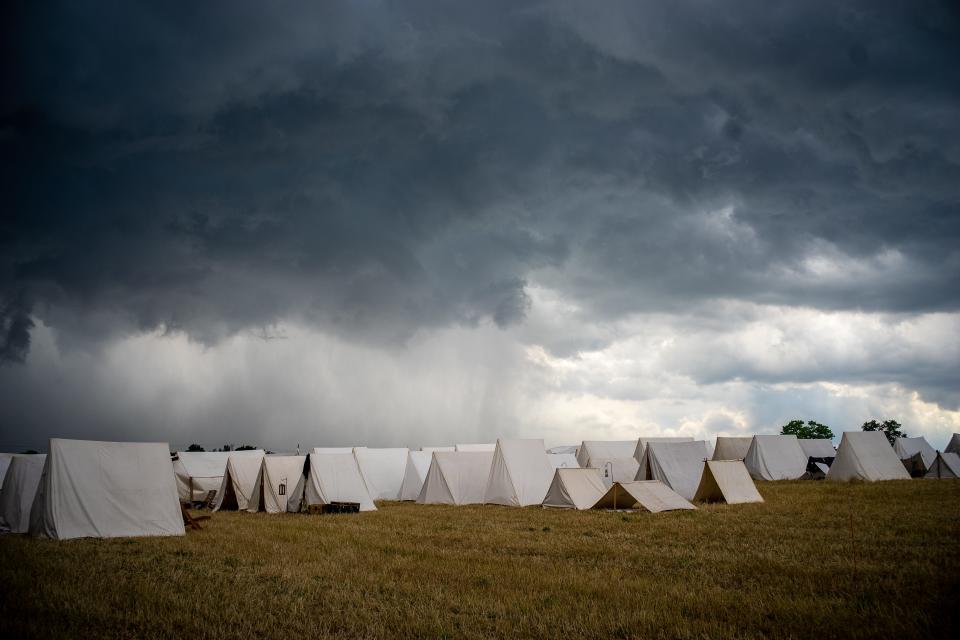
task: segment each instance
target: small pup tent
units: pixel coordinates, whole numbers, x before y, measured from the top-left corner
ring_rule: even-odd
[[[960,454],[960,433],[954,433],[951,438],[943,452],[945,453],[955,453]]]
[[[496,443],[481,443],[479,444],[456,444],[454,450],[457,452],[494,452],[496,448]]]
[[[548,458],[552,467],[555,468],[580,468],[575,455],[571,453],[547,453]]]
[[[793,479],[800,479],[807,470],[808,456],[803,452],[795,435],[756,435],[744,460],[746,466],[751,476],[756,480],[765,480],[769,481]]]
[[[334,502],[345,502],[358,503],[361,511],[374,511],[376,508],[366,486],[354,453],[347,453],[310,454],[306,465],[307,474],[301,477],[298,485],[294,489],[287,503],[287,511],[296,512],[308,506],[328,504]]]
[[[484,503],[486,487],[493,459],[493,452],[477,451],[457,451],[455,452],[434,452],[421,492],[417,499],[417,504],[450,504],[457,505]]]
[[[960,477],[960,456],[956,453],[942,453],[938,452],[935,460],[924,477],[937,479],[948,478],[956,478]]]
[[[809,458],[828,459],[832,460],[836,455],[836,451],[830,439],[798,439],[798,442],[804,454]]]
[[[654,480],[622,483],[614,483],[610,488],[596,503],[592,509],[633,509],[640,508],[653,513],[672,510],[685,510],[696,509],[695,506],[661,482]]]
[[[583,441],[577,453],[577,460],[581,467],[601,468],[601,462],[624,458],[633,458],[637,445],[637,440],[629,440],[627,441]]]
[[[485,493],[485,503],[520,507],[541,504],[552,481],[554,470],[549,460],[542,439],[498,439],[492,461]]]
[[[299,485],[304,473],[306,455],[266,455],[262,461],[259,472],[256,478],[247,511],[253,512],[264,511],[268,513],[281,513],[286,511],[291,492]]]
[[[635,479],[639,481],[646,480],[658,480],[687,500],[692,499],[700,482],[704,467],[704,463],[709,457],[705,441],[691,441],[689,442],[651,442],[646,448],[645,454]]]
[[[753,440],[753,436],[739,437],[740,436],[732,437],[718,436],[716,439],[716,446],[712,458],[714,460],[743,460],[746,456],[749,450]]]
[[[544,507],[559,508],[568,508],[583,510],[592,508],[608,489],[602,479],[598,469],[565,468],[556,468],[550,486],[542,503]]]
[[[738,460],[706,462],[700,483],[692,499],[696,502],[725,502],[729,504],[737,504],[759,502],[763,502],[763,498],[759,493],[754,482],[742,461]]]
[[[912,477],[923,477],[935,461],[937,453],[923,437],[908,438],[904,437],[899,437],[894,440],[893,449],[897,456],[901,460]]]
[[[871,432],[844,432],[835,458],[826,477],[827,480],[858,480],[873,481],[909,479],[909,475],[882,432],[875,431]]]
[[[184,535],[184,527],[167,443],[125,443],[51,439],[43,473],[31,511],[29,531],[32,535],[56,539],[68,539],[84,537],[158,536]]]
[[[638,462],[642,462],[646,449],[647,445],[652,442],[665,442],[669,443],[686,442],[691,442],[695,439],[691,437],[641,437],[637,440],[634,452],[634,457]]]
[[[409,450],[405,448],[356,448],[354,453],[371,497],[375,500],[399,500],[405,472]]]
[[[400,499],[404,501],[415,501],[419,495],[428,471],[432,457],[432,451],[426,450],[410,451],[407,458],[403,481],[401,488]]]
[[[263,450],[246,450],[227,452],[177,452],[173,465],[177,484],[179,498],[183,502],[203,502],[210,491],[220,491],[228,459],[232,456],[250,456],[261,457],[265,454]]]
[[[0,491],[0,531],[7,531],[15,533],[26,533],[29,528],[30,512],[41,479],[46,457],[43,453],[33,455],[13,455]]]
[[[249,506],[264,457],[263,455],[231,455],[228,459],[224,475],[219,489],[211,506],[214,511],[221,510],[247,510]]]

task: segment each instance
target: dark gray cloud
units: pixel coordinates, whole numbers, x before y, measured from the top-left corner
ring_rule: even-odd
[[[394,345],[423,330],[491,321],[504,328],[524,322],[531,308],[530,284],[548,287],[578,305],[585,324],[613,322],[630,314],[708,309],[718,299],[819,309],[909,313],[957,310],[960,296],[960,16],[953,2],[882,2],[606,3],[602,11],[582,3],[368,2],[329,3],[207,3],[186,9],[151,3],[15,3],[6,9],[0,127],[5,204],[0,229],[0,360],[24,362],[35,318],[57,331],[61,344],[82,347],[110,337],[160,328],[212,344],[238,332],[294,321],[367,344]],[[601,330],[548,342],[559,354],[610,341]],[[894,366],[888,379],[908,375]]]

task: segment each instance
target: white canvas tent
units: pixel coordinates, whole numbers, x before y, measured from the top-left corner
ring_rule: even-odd
[[[652,442],[665,442],[670,443],[687,442],[691,442],[695,439],[691,437],[641,437],[637,440],[634,452],[634,458],[642,464],[643,457],[644,457],[647,445]]]
[[[418,451],[423,452],[431,453],[435,451],[447,452],[451,452],[456,450],[454,446],[430,446],[426,447],[421,447]]]
[[[456,444],[454,450],[458,452],[494,452],[496,448],[496,443],[481,443],[479,444]]]
[[[836,456],[836,451],[830,439],[798,439],[798,442],[803,452],[808,458],[812,457],[817,458],[832,458]]]
[[[158,536],[185,534],[167,443],[125,443],[51,439],[41,481],[31,510],[29,531],[32,535],[57,539],[69,539],[83,537]]]
[[[15,454],[7,453],[0,453],[0,487],[2,487],[3,482],[5,478],[6,473],[12,461],[12,459]]]
[[[942,453],[938,452],[933,464],[932,464],[924,477],[937,479],[946,478],[960,478],[960,455],[951,452],[947,453]]]
[[[557,508],[568,508],[583,510],[592,508],[603,495],[607,489],[597,469],[565,468],[557,468],[542,504],[546,507]]]
[[[26,533],[29,528],[30,512],[41,478],[46,458],[45,454],[26,455],[12,455],[0,492],[0,531],[7,531],[15,533]]]
[[[200,502],[206,500],[209,491],[219,491],[223,478],[228,460],[232,455],[262,457],[265,452],[261,449],[254,450],[221,452],[191,452],[181,451],[176,453],[177,459],[173,461],[173,466],[176,477],[179,499],[184,502]]]
[[[596,503],[592,509],[635,509],[640,508],[653,513],[674,510],[684,510],[697,509],[694,505],[677,493],[661,482],[655,480],[614,483],[610,488]]]
[[[600,471],[602,479],[608,488],[615,482],[632,482],[636,477],[640,464],[631,455],[630,457],[609,459],[595,458],[590,459],[593,466],[587,468],[596,468]]]
[[[248,507],[248,511],[253,512],[264,511],[268,513],[279,513],[286,512],[289,498],[292,491],[299,485],[304,473],[304,468],[306,459],[306,455],[266,455],[263,459],[255,481]]]
[[[410,451],[407,459],[401,491],[400,499],[404,501],[415,501],[419,495],[430,466],[433,451]]]
[[[357,449],[363,448],[361,447],[314,447],[310,453],[313,454],[334,454],[353,453]]]
[[[548,458],[553,468],[580,468],[575,455],[571,453],[547,453]]]
[[[570,454],[576,457],[579,447],[575,445],[561,445],[548,448],[547,451],[548,454]]]
[[[926,471],[932,466],[936,458],[937,453],[924,437],[899,437],[894,440],[893,447],[894,451],[900,460],[905,463],[919,454],[921,463],[920,475],[925,475]]]
[[[753,440],[753,436],[740,437],[740,436],[731,437],[723,436],[716,437],[716,444],[714,452],[712,456],[712,460],[743,460],[746,456],[749,450]]]
[[[951,438],[944,450],[944,453],[955,453],[960,454],[960,433],[954,433]]]
[[[221,485],[211,506],[214,511],[221,510],[247,510],[256,484],[264,456],[260,455],[231,455],[228,459]]]
[[[376,507],[368,491],[354,453],[347,453],[310,454],[307,467],[308,471],[307,475],[301,477],[299,485],[292,492],[287,504],[287,511],[298,512],[305,506],[323,505],[335,502],[359,503],[361,511],[375,511]]]
[[[880,481],[885,480],[910,479],[909,474],[893,450],[884,434],[878,431],[871,432],[844,432],[834,461],[825,479],[842,481],[849,480]]]
[[[448,504],[459,505],[483,503],[487,484],[493,459],[493,452],[477,451],[459,451],[455,452],[434,452],[421,492],[417,499],[417,504]]]
[[[700,482],[704,467],[704,463],[709,457],[705,441],[693,441],[689,442],[651,442],[646,448],[643,461],[640,465],[635,479],[639,481],[646,480],[658,480],[687,500],[692,499]]]
[[[633,458],[637,445],[637,440],[629,440],[627,441],[583,441],[577,453],[577,460],[581,467],[601,468],[601,462],[624,458]]]
[[[541,505],[552,480],[554,471],[546,452],[543,440],[537,439],[498,439],[491,465],[489,477],[485,492],[485,503],[520,507],[534,505]]]
[[[375,500],[399,500],[409,452],[408,448],[356,448],[354,453],[359,465],[371,497]]]
[[[731,460],[729,461],[707,461],[699,485],[693,499],[697,502],[725,502],[729,504],[764,502],[742,460]]]
[[[751,476],[756,480],[774,481],[778,480],[799,479],[806,473],[808,458],[799,445],[798,440],[795,435],[756,435],[744,460],[746,466]]]

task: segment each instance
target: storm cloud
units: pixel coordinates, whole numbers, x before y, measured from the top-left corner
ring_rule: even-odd
[[[6,439],[38,422],[29,406],[63,407],[35,427],[52,434],[69,415],[86,424],[130,424],[149,410],[147,434],[162,438],[169,411],[151,403],[111,412],[102,387],[54,383],[82,377],[81,361],[98,370],[124,341],[148,340],[147,363],[183,343],[196,367],[244,340],[264,343],[242,367],[259,368],[266,353],[333,343],[368,355],[328,362],[329,375],[351,378],[422,362],[424,344],[496,344],[482,380],[514,380],[509,402],[480,405],[470,399],[467,361],[447,360],[410,389],[388,383],[378,423],[363,434],[371,444],[456,434],[484,437],[551,429],[530,408],[546,402],[633,402],[635,417],[590,416],[582,430],[677,429],[707,424],[762,430],[784,415],[816,409],[801,399],[791,408],[771,385],[845,385],[928,404],[927,423],[945,429],[960,407],[957,340],[960,284],[960,12],[949,2],[713,2],[481,3],[359,1],[339,3],[206,3],[189,9],[154,3],[17,3],[7,10],[0,137],[6,203],[0,224],[0,418]],[[332,384],[292,399],[269,393],[252,413],[230,392],[175,420],[223,440],[233,428],[265,440],[264,424],[310,422],[311,409],[337,407],[323,434],[332,439],[349,423],[372,424],[360,401],[331,398]],[[448,393],[464,402],[432,419],[398,396],[439,403],[431,382],[444,378],[462,381]],[[641,404],[668,397],[696,408],[693,417]],[[294,381],[306,373],[277,364],[270,375]],[[39,334],[47,340],[42,361],[33,354]],[[560,438],[578,435],[573,418]]]

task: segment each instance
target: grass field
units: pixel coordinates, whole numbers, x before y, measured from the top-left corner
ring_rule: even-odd
[[[672,638],[751,637],[874,638],[955,637],[960,579],[960,481],[911,481],[868,484],[792,482],[760,484],[765,504],[706,506],[695,512],[650,513],[578,512],[481,506],[461,508],[388,503],[372,514],[324,516],[216,513],[203,529],[181,538],[45,541],[18,536],[0,536],[0,623],[7,637],[311,638],[316,637],[657,637]]]

